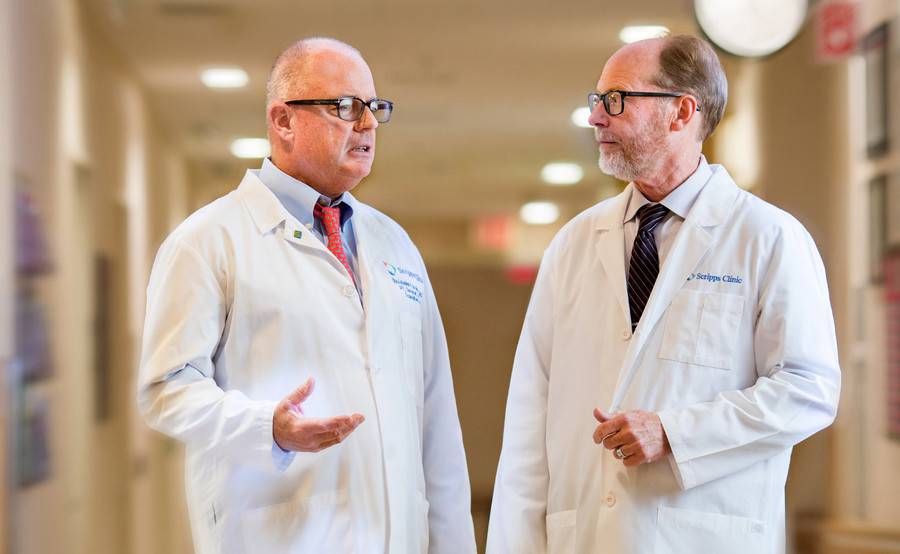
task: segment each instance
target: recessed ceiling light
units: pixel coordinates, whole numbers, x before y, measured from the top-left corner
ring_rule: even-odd
[[[551,202],[541,201],[525,203],[520,210],[520,217],[524,223],[536,225],[555,223],[559,216],[559,210],[557,205]]]
[[[553,185],[572,185],[578,183],[583,177],[583,170],[579,164],[568,162],[553,162],[545,165],[541,171],[541,178],[547,183]]]
[[[634,26],[627,26],[622,29],[619,34],[620,40],[625,43],[631,43],[642,40],[659,37],[669,32],[668,27],[657,25],[638,25]]]
[[[594,127],[588,121],[592,111],[586,106],[585,106],[574,109],[570,117],[571,122],[575,125],[582,128],[590,128]]]
[[[236,157],[246,159],[261,159],[270,155],[270,145],[267,139],[263,138],[240,138],[233,141],[230,148],[231,153]]]
[[[248,75],[244,70],[234,67],[217,67],[204,70],[201,74],[201,80],[208,88],[240,88],[246,86],[248,79]]]

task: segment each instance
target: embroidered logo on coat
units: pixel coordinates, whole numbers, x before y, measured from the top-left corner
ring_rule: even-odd
[[[408,299],[420,303],[423,297],[424,279],[418,274],[410,270],[397,266],[386,261],[382,261],[387,274],[391,280]]]
[[[692,273],[688,276],[687,281],[699,280],[706,281],[710,283],[716,283],[741,284],[743,283],[743,278],[741,277],[729,274],[719,275],[708,273],[699,272],[697,273]]]

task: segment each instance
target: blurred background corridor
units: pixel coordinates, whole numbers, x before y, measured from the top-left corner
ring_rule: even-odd
[[[403,224],[425,257],[444,318],[471,480],[477,538],[484,543],[512,358],[540,255],[557,229],[581,210],[622,190],[623,184],[599,172],[595,140],[582,109],[609,54],[641,33],[702,32],[690,0],[453,0],[383,0],[336,2],[250,0],[0,0],[0,449],[0,553],[183,554],[192,552],[184,495],[182,446],[146,428],[135,408],[135,381],[148,273],[160,241],[189,213],[236,187],[246,168],[258,168],[267,146],[251,139],[265,138],[265,80],[272,61],[283,48],[301,36],[330,35],[358,47],[373,69],[379,95],[396,102],[393,121],[380,129],[375,169],[354,194]],[[768,56],[743,57],[720,51],[731,88],[724,120],[703,149],[710,162],[724,164],[740,185],[793,214],[810,230],[824,258],[836,320],[844,382],[837,423],[795,448],[788,487],[788,530],[793,553],[900,553],[900,0],[811,1],[797,38]],[[787,14],[777,9],[768,14],[773,26]]]

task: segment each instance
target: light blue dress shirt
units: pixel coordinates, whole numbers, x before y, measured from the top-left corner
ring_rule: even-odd
[[[348,194],[343,194],[334,199],[324,196],[306,184],[280,170],[270,159],[266,158],[258,174],[259,179],[271,190],[288,212],[310,231],[327,247],[327,238],[322,221],[314,217],[313,209],[316,203],[332,207],[340,207],[341,235],[342,244],[358,291],[362,298],[362,291],[360,286],[358,260],[356,242],[352,221],[354,199]]]
[[[661,269],[667,257],[668,253],[681,226],[704,187],[712,175],[712,171],[705,157],[701,154],[697,170],[659,202],[671,211],[653,231],[655,241],[657,245],[660,265]],[[629,268],[633,245],[639,226],[639,222],[636,216],[638,210],[643,206],[651,202],[632,184],[632,193],[629,199],[624,218],[625,256],[625,262],[626,274]]]

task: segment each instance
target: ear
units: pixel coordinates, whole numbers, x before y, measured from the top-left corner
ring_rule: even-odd
[[[693,119],[698,114],[697,109],[697,101],[692,95],[685,95],[676,99],[676,113],[670,127],[671,131],[681,131],[688,127]]]
[[[292,142],[293,136],[295,131],[293,127],[294,122],[292,110],[285,104],[280,102],[274,103],[268,107],[267,114],[268,125],[274,135],[279,139],[288,143]]]

